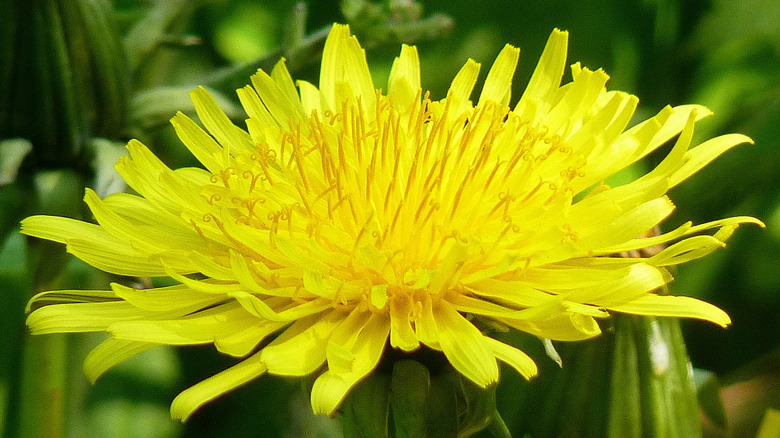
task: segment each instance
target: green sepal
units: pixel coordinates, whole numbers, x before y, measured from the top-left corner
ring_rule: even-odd
[[[391,382],[390,403],[395,435],[395,438],[412,438],[424,436],[426,428],[426,408],[431,377],[427,367],[414,360],[407,359],[396,362],[393,367],[393,373]]]
[[[426,432],[425,437],[430,438],[445,438],[457,436],[458,430],[458,397],[459,377],[453,370],[439,375],[432,376],[431,379],[426,409]]]
[[[469,436],[486,428],[491,424],[497,414],[495,394],[496,387],[494,385],[484,389],[477,386],[472,382],[467,379],[461,377],[461,390],[464,398],[465,410],[459,426],[459,436]]]
[[[391,377],[387,374],[374,372],[370,375],[350,392],[342,408],[342,425],[345,438],[380,438],[388,436],[389,390]]]

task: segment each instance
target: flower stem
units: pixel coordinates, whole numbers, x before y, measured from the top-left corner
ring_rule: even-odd
[[[48,336],[27,336],[23,352],[25,365],[22,377],[19,436],[33,438],[53,438],[65,436],[66,427],[65,404],[66,371],[67,355],[66,349],[67,339],[66,335],[52,335]]]

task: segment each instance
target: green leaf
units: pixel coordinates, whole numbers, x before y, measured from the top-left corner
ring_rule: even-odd
[[[477,386],[467,379],[461,378],[461,387],[466,407],[465,414],[459,424],[459,436],[466,437],[482,430],[492,423],[497,413],[495,399],[495,385],[484,389]]]

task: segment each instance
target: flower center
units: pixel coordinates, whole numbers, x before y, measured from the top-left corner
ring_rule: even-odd
[[[348,304],[360,299],[381,310],[390,299],[406,299],[417,291],[425,291],[434,299],[458,290],[460,280],[472,273],[496,267],[508,257],[521,258],[524,245],[538,226],[538,210],[562,209],[571,203],[570,181],[579,176],[585,160],[577,159],[558,135],[550,135],[547,129],[532,126],[498,104],[490,103],[456,112],[448,99],[436,102],[420,95],[408,108],[395,108],[392,99],[378,93],[374,111],[369,115],[360,101],[344,101],[339,112],[313,113],[307,121],[279,130],[276,143],[258,144],[256,154],[235,156],[235,164],[214,176],[203,194],[220,213],[213,216],[256,231],[242,236],[265,240],[277,252],[257,251],[245,238],[239,239],[228,229],[223,230],[242,255],[251,259],[262,278],[310,278],[309,285],[298,286],[325,288],[336,302]]]

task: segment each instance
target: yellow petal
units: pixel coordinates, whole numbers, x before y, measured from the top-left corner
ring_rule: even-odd
[[[718,248],[725,247],[725,243],[717,238],[708,236],[696,236],[688,238],[669,247],[652,257],[648,259],[648,263],[658,266],[669,266],[681,264],[691,260],[697,259],[702,257]]]
[[[591,316],[604,318],[609,316],[608,313],[601,309],[590,305],[572,302],[564,301],[552,295],[546,294],[546,300],[527,308],[518,310],[513,306],[504,306],[462,295],[450,299],[460,313],[461,312],[492,317],[503,317],[515,319],[534,320],[549,318],[549,316],[539,311],[552,301],[560,303],[560,306],[553,306],[555,310],[548,312],[551,314],[565,310]],[[499,299],[496,301],[505,301]]]
[[[365,328],[371,316],[371,312],[365,309],[360,306],[356,306],[331,334],[326,347],[326,352],[329,369],[337,374],[342,373],[347,373],[352,369],[355,358],[354,354],[351,349],[362,330]]]
[[[654,150],[682,131],[691,114],[695,114],[695,121],[698,121],[713,114],[708,108],[700,105],[681,105],[672,108],[673,112],[653,138],[651,142],[648,143],[647,148],[643,150],[638,154],[637,159],[644,157],[648,153]]]
[[[529,333],[541,338],[546,338],[559,341],[579,341],[592,338],[599,335],[601,331],[597,323],[593,317],[584,315],[568,313],[563,313],[552,317],[546,320],[533,321],[527,320],[517,320],[505,318],[499,318],[498,321],[503,323],[510,327]]]
[[[391,346],[408,352],[416,350],[421,345],[415,334],[411,324],[412,304],[411,298],[404,293],[402,296],[396,297],[390,300],[390,305],[389,312],[391,324],[390,338]]]
[[[269,374],[289,376],[302,376],[307,375],[315,371],[325,363],[327,339],[335,328],[341,321],[346,314],[341,311],[334,310],[326,315],[319,315],[298,320],[286,330],[270,344],[261,351],[261,360],[267,365]]]
[[[534,361],[525,353],[518,349],[492,338],[486,337],[486,340],[496,358],[511,366],[521,375],[527,379],[529,379],[537,375],[538,370]]]
[[[459,119],[464,112],[472,109],[469,99],[478,78],[480,69],[480,64],[471,59],[469,59],[456,75],[449,88],[446,101],[450,108],[449,116],[447,121],[451,122]]]
[[[416,295],[413,301],[415,318],[415,333],[418,340],[428,346],[434,349],[441,350],[439,343],[438,333],[435,320],[431,298],[427,293],[421,293]]]
[[[113,291],[87,290],[56,290],[54,291],[47,291],[36,294],[28,303],[25,311],[28,313],[41,307],[59,304],[86,303],[115,302],[119,300]]]
[[[242,289],[241,285],[235,282],[222,282],[210,279],[200,280],[195,280],[178,273],[176,269],[171,267],[166,264],[164,264],[166,275],[192,289],[201,293],[218,294],[223,294],[236,291],[241,291]]]
[[[740,134],[727,134],[709,140],[694,148],[687,151],[684,164],[678,169],[674,173],[671,178],[670,187],[673,187],[685,180],[707,165],[719,156],[732,148],[741,144],[753,144],[753,140],[748,137]]]
[[[259,358],[259,354],[255,354],[239,363],[185,390],[176,397],[172,403],[170,410],[172,418],[185,421],[198,409],[210,401],[261,376],[266,371],[266,367]]]
[[[177,114],[171,119],[171,123],[176,131],[177,135],[182,142],[195,157],[200,162],[211,172],[215,173],[229,164],[222,161],[222,147],[208,134],[199,126],[187,116],[181,112],[177,112]]]
[[[572,228],[580,234],[576,243],[584,248],[600,248],[625,242],[652,229],[659,224],[673,213],[675,206],[668,197],[664,196],[646,202],[622,214],[608,224],[586,229]]]
[[[538,289],[540,288],[558,291],[600,285],[625,275],[622,270],[609,267],[597,269],[582,269],[553,265],[544,267],[530,268],[522,273],[517,280],[522,283]]]
[[[689,115],[688,119],[674,146],[661,163],[648,174],[641,179],[663,178],[667,177],[673,173],[682,166],[684,157],[690,145],[693,135],[697,112],[694,108]]]
[[[388,96],[392,96],[394,103],[402,113],[409,111],[412,104],[416,98],[421,87],[420,82],[420,67],[418,54],[415,46],[402,45],[400,56],[395,59],[392,66],[388,84]]]
[[[139,233],[139,230],[128,220],[117,214],[107,207],[95,192],[88,188],[85,191],[84,201],[89,207],[98,223],[102,228],[113,236],[148,254],[162,251],[169,248],[171,243],[170,238],[153,228],[145,229],[143,233]]]
[[[240,89],[236,90],[237,94],[242,105],[252,121],[260,128],[255,133],[251,133],[252,127],[248,125],[252,139],[256,142],[265,137],[265,130],[279,125],[276,120],[268,111],[253,87],[248,85]]]
[[[182,177],[181,173],[177,173],[172,171],[144,145],[136,140],[132,140],[126,145],[130,155],[121,157],[115,168],[120,175],[128,184],[132,188],[158,209],[169,212],[175,215],[180,215],[184,206],[199,211],[204,211],[208,205],[205,199],[199,196],[192,196],[200,193],[200,186],[194,186],[192,182]]]
[[[320,92],[314,85],[307,81],[299,80],[297,84],[300,91],[300,99],[302,104],[304,117],[307,117],[311,115],[313,111],[317,111],[320,114],[322,114],[322,110],[320,106],[321,100]]]
[[[468,290],[477,295],[487,297],[495,300],[498,302],[509,303],[521,308],[535,306],[547,302],[551,296],[550,294],[521,283],[512,280],[506,281],[491,279],[486,279],[474,283],[468,286]]]
[[[290,322],[303,317],[321,312],[332,307],[332,301],[328,299],[316,299],[308,301],[302,304],[295,304],[288,309],[277,311],[267,304],[265,300],[254,295],[241,290],[228,292],[227,295],[237,300],[246,311],[258,317],[277,322]]]
[[[724,327],[728,326],[732,321],[724,311],[713,305],[694,298],[682,296],[662,296],[654,294],[649,294],[626,303],[609,307],[609,309],[614,311],[639,315],[685,318],[694,318],[709,321]]]
[[[511,86],[512,80],[519,58],[520,50],[510,45],[506,45],[499,54],[487,75],[479,101],[477,106],[482,106],[488,101],[493,101],[503,107],[508,105],[511,97]]]
[[[142,197],[125,193],[113,193],[101,201],[109,210],[131,222],[137,233],[147,233],[151,229],[157,235],[163,234],[171,247],[183,247],[197,249],[205,249],[206,245],[202,237],[187,223],[183,221],[180,217],[163,210],[157,209]]]
[[[475,326],[458,313],[450,303],[442,300],[433,309],[440,344],[443,352],[455,369],[482,388],[497,382],[498,378],[498,369],[495,357],[484,336]]]
[[[245,311],[235,303],[218,306],[183,317],[172,319],[163,319],[164,315],[158,320],[151,318],[143,320],[137,317],[133,320],[110,322],[107,329],[112,335],[118,339],[173,345],[196,345],[213,343],[216,338],[226,337],[230,335],[241,331],[257,323],[257,319]]]
[[[222,146],[226,154],[251,153],[255,151],[250,136],[244,131],[233,124],[211,95],[203,87],[199,87],[190,93],[194,106],[201,121],[207,129]]]
[[[683,236],[689,233],[692,223],[689,221],[672,231],[655,236],[632,239],[624,242],[620,244],[598,249],[593,251],[593,255],[597,256],[615,254],[626,251],[630,251],[654,246],[666,243]]]
[[[285,322],[260,321],[243,329],[214,339],[214,347],[221,353],[235,357],[245,357],[250,353],[269,336],[281,329],[288,324]]]
[[[559,87],[565,66],[568,41],[568,32],[555,29],[549,38],[535,70],[520,100],[513,111],[523,119],[531,120],[548,111],[553,96]]]
[[[274,67],[271,73],[271,77],[276,83],[278,87],[284,94],[288,100],[298,113],[304,118],[309,114],[304,112],[294,82],[287,68],[283,57]]]
[[[302,115],[303,110],[295,92],[294,101],[290,101],[290,96],[282,90],[274,79],[263,71],[259,70],[251,79],[254,87],[263,103],[267,108],[271,115],[281,127],[285,128],[289,126],[291,122],[295,124],[299,123],[303,120]]]
[[[165,275],[164,269],[157,263],[152,262],[147,255],[131,247],[126,243],[111,235],[99,226],[67,218],[50,216],[32,216],[22,220],[21,229],[22,234],[67,244],[68,251],[80,259],[97,268],[113,274],[133,276],[160,276]]]
[[[332,415],[351,389],[361,380],[369,374],[378,364],[385,346],[390,328],[389,321],[386,314],[379,314],[373,313],[360,332],[350,350],[354,358],[351,368],[348,372],[334,372],[331,368],[316,379],[311,394],[311,402],[315,414],[321,414]],[[330,359],[327,360],[330,368]]]
[[[451,83],[448,93],[453,95],[465,101],[469,99],[478,78],[481,65],[470,58],[459,71]]]
[[[645,263],[634,263],[623,277],[598,286],[583,288],[565,293],[565,299],[572,301],[606,307],[623,303],[648,293],[664,285],[671,279],[660,269]]]
[[[554,106],[541,120],[553,132],[559,132],[564,125],[581,119],[588,112],[592,111],[598,98],[604,90],[604,86],[609,78],[602,70],[592,71],[585,69],[574,81],[561,90],[562,95]],[[618,128],[622,130],[625,125]]]
[[[140,353],[160,345],[160,344],[125,340],[110,338],[102,342],[91,351],[85,359],[83,366],[84,372],[90,382],[94,384],[104,373],[118,364]]]
[[[183,285],[177,285],[166,287],[146,289],[137,289],[114,283],[111,286],[114,293],[120,298],[140,309],[157,312],[170,311],[178,310],[185,314],[198,309],[208,307],[219,302],[224,301],[224,297],[212,294],[208,294],[196,291]]]
[[[334,24],[326,40],[323,52],[319,88],[323,98],[323,109],[340,110],[341,103],[350,96],[339,90],[339,87],[347,87],[355,97],[361,99],[367,114],[373,113],[376,100],[375,91],[363,50],[355,37],[350,35],[349,27],[345,25]]]
[[[54,305],[42,307],[32,312],[28,317],[26,322],[32,334],[67,333],[105,331],[113,323],[120,321],[130,321],[150,316],[150,312],[140,310],[125,302],[117,301],[115,302],[79,303]]]

